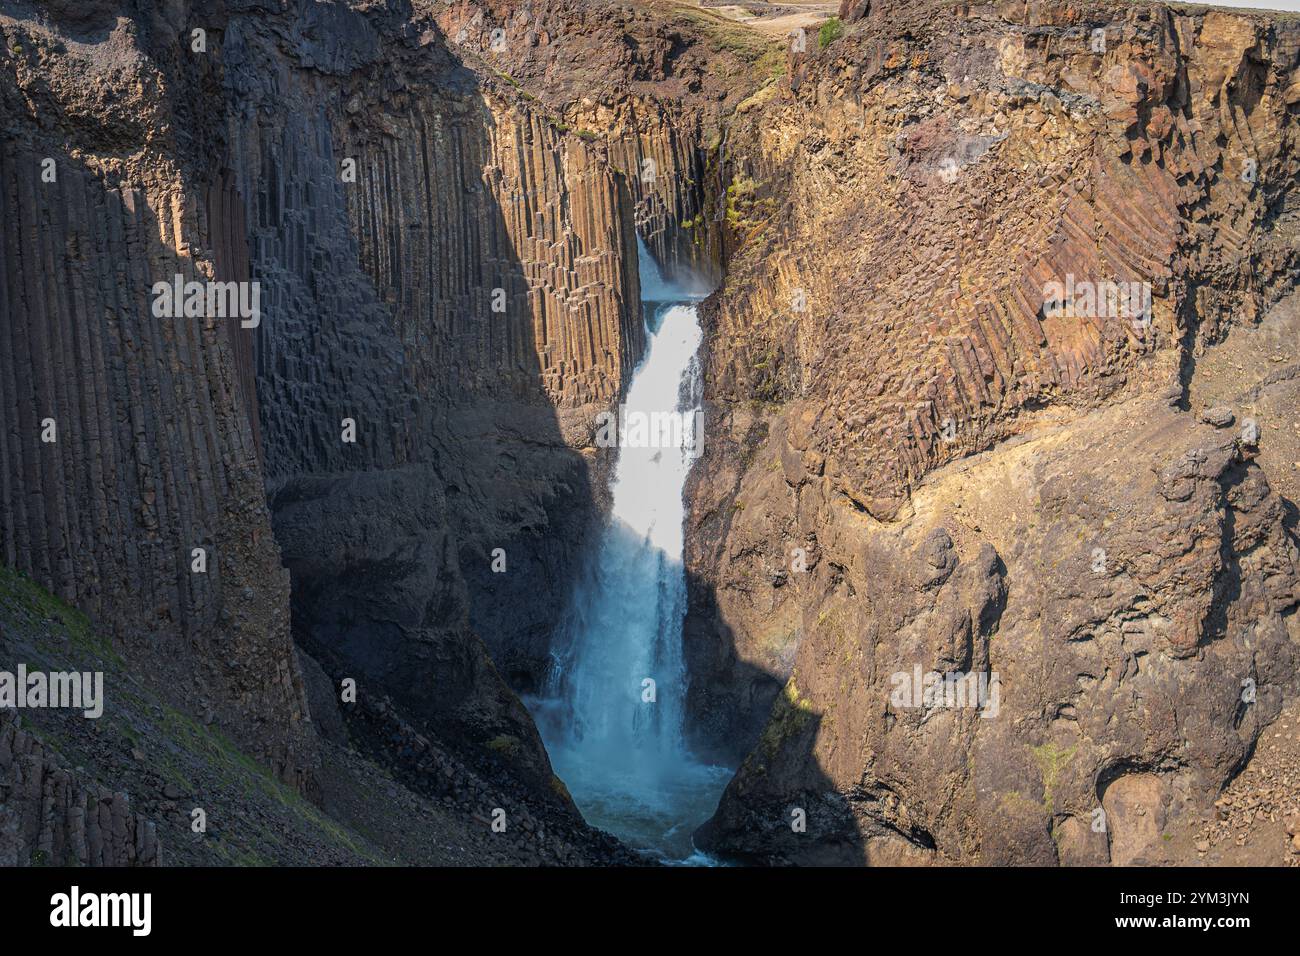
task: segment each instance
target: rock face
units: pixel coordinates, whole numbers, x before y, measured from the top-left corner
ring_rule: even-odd
[[[718,335],[739,345],[712,353],[711,378],[719,398],[820,402],[821,413],[796,440],[820,456],[844,494],[882,521],[894,517],[914,482],[933,468],[1016,432],[1015,423],[1045,404],[1086,407],[1140,381],[1165,384],[1171,363],[1220,336],[1232,314],[1252,321],[1288,285],[1296,270],[1294,81],[1300,26],[1216,13],[1187,18],[1156,6],[1084,14],[1047,3],[1030,15],[1017,7],[913,17],[913,32],[868,23],[815,58],[793,62],[792,93],[744,113],[733,130],[738,214],[756,234],[733,268],[717,317]],[[1084,315],[1086,287],[1109,282],[1121,297],[1113,317]],[[1150,322],[1127,321],[1129,287],[1151,290]],[[825,237],[841,237],[852,245],[828,257]],[[1070,304],[1052,301],[1056,286],[1072,291]],[[1092,23],[1105,52],[1092,53]]]
[[[1253,326],[1297,277],[1296,104],[1300,29],[1294,21],[1212,12],[1185,15],[1157,5],[1013,4],[938,10],[927,4],[853,5],[858,22],[824,50],[791,55],[789,81],[736,114],[728,216],[743,242],[708,315],[706,454],[694,474],[688,527],[690,704],[699,748],[744,763],[701,839],[718,851],[774,862],[1135,862],[1152,859],[1151,834],[1200,814],[1295,688],[1297,573],[1292,503],[1275,495],[1250,427],[1202,423],[1186,408],[1199,365],[1235,326]],[[999,682],[997,717],[901,692],[934,672]],[[793,810],[806,813],[806,831],[791,829]]]
[[[57,5],[43,21],[23,4],[7,4],[0,14],[0,92],[5,128],[0,151],[0,201],[5,222],[0,290],[0,558],[91,614],[148,678],[196,715],[213,717],[286,780],[309,790],[317,763],[300,678],[292,659],[288,609],[289,579],[271,533],[257,451],[230,335],[238,319],[154,317],[153,283],[216,277],[203,179],[213,127],[190,119],[208,106],[214,58],[182,56],[177,25],[160,13],[119,5]],[[203,549],[206,573],[194,573],[195,549]]]
[[[594,439],[595,415],[617,402],[643,349],[636,233],[671,277],[723,284],[705,306],[706,450],[689,487],[688,710],[695,749],[741,767],[699,840],[721,854],[773,863],[1152,863],[1194,852],[1182,835],[1249,760],[1263,729],[1296,700],[1300,572],[1295,531],[1294,327],[1266,318],[1300,271],[1299,26],[1295,20],[1137,4],[844,0],[844,31],[792,48],[706,8],[615,0],[0,2],[0,417],[0,559],[87,612],[150,692],[158,746],[175,722],[203,753],[224,733],[294,787],[352,813],[371,773],[349,740],[402,776],[401,802],[432,820],[516,800],[527,831],[516,848],[468,841],[497,861],[626,861],[579,820],[517,695],[538,686],[611,463]],[[156,862],[153,832],[115,796],[57,770],[33,735],[0,725],[0,858]],[[160,315],[155,284],[180,281],[257,284],[258,315]],[[293,639],[309,652],[314,705],[329,721],[318,739]],[[184,814],[164,786],[152,804],[182,833]],[[322,759],[352,782],[322,796]],[[296,807],[297,833],[330,831]],[[334,700],[350,677],[360,702]]]
[[[1282,504],[1235,435],[1218,432],[1173,409],[1141,398],[937,472],[915,491],[907,517],[894,526],[871,522],[828,491],[825,478],[775,474],[818,535],[817,558],[803,580],[784,585],[801,598],[800,639],[788,680],[756,747],[749,753],[705,835],[716,848],[762,859],[885,862],[913,859],[1001,864],[1106,861],[1128,863],[1157,846],[1145,831],[1156,814],[1200,813],[1197,799],[1213,793],[1244,763],[1256,737],[1297,690],[1295,605],[1300,596],[1300,554],[1282,522]],[[923,674],[974,675],[968,699],[923,694]],[[797,806],[809,814],[807,833],[791,832],[790,811]],[[1092,831],[1096,809],[1104,808],[1109,830]]]
[[[399,3],[54,4],[40,12],[16,1],[1,12],[0,87],[6,125],[0,171],[6,228],[0,294],[0,555],[84,610],[181,710],[216,723],[294,784],[312,793],[318,757],[290,632],[290,581],[294,632],[337,679],[392,699],[421,730],[478,758],[491,742],[509,738],[514,769],[540,799],[568,807],[527,713],[499,674],[476,630],[489,635],[507,676],[525,690],[539,679],[575,558],[599,503],[594,489],[605,461],[593,444],[594,417],[615,402],[643,346],[631,190],[603,153],[501,79],[462,66],[428,13]],[[190,280],[257,284],[259,315],[160,317],[154,283]],[[208,570],[193,571],[198,547]]]
[[[161,854],[153,824],[131,810],[126,794],[85,786],[48,756],[41,743],[19,728],[16,714],[0,713],[0,866],[25,866],[34,863],[51,866],[158,866]]]
[[[612,167],[623,175],[634,200],[637,231],[668,278],[709,289],[720,279],[725,226],[723,165],[726,157],[725,120],[761,85],[775,80],[784,58],[777,41],[736,24],[708,10],[668,4],[633,4],[616,0],[542,0],[526,4],[508,0],[450,0],[432,5],[452,45],[468,60],[505,75],[553,110],[585,140],[600,145]]]
[[[254,350],[264,454],[276,533],[294,577],[297,633],[334,673],[379,687],[428,720],[451,721],[462,739],[477,745],[505,734],[527,741],[525,763],[549,784],[549,765],[523,708],[498,677],[474,631],[481,633],[515,687],[531,689],[545,672],[551,632],[567,598],[566,580],[597,507],[591,472],[604,464],[592,441],[595,416],[614,402],[643,345],[630,194],[600,154],[503,83],[483,79],[451,58],[433,22],[333,8],[329,25],[252,14],[231,22],[223,43],[230,99],[242,107],[230,120],[232,179],[246,203],[252,270],[272,290]]]

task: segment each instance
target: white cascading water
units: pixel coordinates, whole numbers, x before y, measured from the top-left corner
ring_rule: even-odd
[[[694,459],[696,416],[702,395],[697,353],[702,337],[695,304],[698,294],[665,283],[651,257],[640,247],[642,294],[650,320],[646,355],[634,374],[625,401],[626,420],[675,412],[680,443],[647,448],[622,435],[612,486],[612,512],[591,565],[575,586],[568,618],[557,639],[553,675],[542,699],[530,701],[556,770],[589,822],[668,862],[709,862],[694,850],[690,834],[712,814],[731,771],[699,763],[688,751],[682,738],[686,679],[682,650],[682,625],[686,608],[686,584],[683,560],[684,484]]]

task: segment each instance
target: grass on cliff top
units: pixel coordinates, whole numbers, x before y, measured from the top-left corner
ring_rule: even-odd
[[[1275,20],[1290,20],[1300,18],[1300,11],[1284,10],[1260,7],[1230,6],[1212,3],[1182,2],[1178,0],[1164,0],[1165,4],[1176,12],[1188,15],[1202,15],[1211,11],[1268,17]]]
[[[678,0],[670,0],[666,5],[677,17],[688,21],[707,40],[713,52],[729,52],[753,68],[760,79],[782,76],[785,70],[785,52],[781,42],[717,12]]]

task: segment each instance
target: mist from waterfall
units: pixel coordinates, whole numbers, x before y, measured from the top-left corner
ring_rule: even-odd
[[[687,750],[683,736],[686,677],[682,646],[682,626],[686,609],[686,579],[683,561],[685,506],[682,491],[702,436],[695,433],[702,392],[698,354],[702,336],[695,303],[700,291],[667,283],[642,245],[639,258],[647,326],[647,352],[633,375],[624,403],[627,422],[674,413],[680,427],[671,441],[636,442],[631,428],[623,429],[611,486],[612,510],[592,559],[575,585],[567,617],[557,637],[550,679],[540,698],[529,701],[556,770],[589,822],[669,862],[708,862],[692,848],[691,833],[712,814],[731,771],[699,763]]]

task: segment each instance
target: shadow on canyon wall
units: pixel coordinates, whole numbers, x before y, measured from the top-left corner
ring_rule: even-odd
[[[0,552],[4,561],[91,616],[148,685],[179,709],[221,726],[284,779],[310,791],[315,761],[296,675],[280,665],[289,650],[287,579],[265,525],[264,495],[252,440],[239,399],[228,387],[229,357],[219,323],[190,318],[155,318],[151,311],[153,283],[178,275],[199,280],[194,261],[167,240],[185,235],[179,218],[160,219],[156,195],[108,180],[53,143],[23,144],[16,137],[0,147],[0,200],[6,225],[0,281],[0,392],[6,425],[0,437],[3,478],[0,496]],[[192,572],[194,548],[206,552],[206,573]],[[55,441],[41,440],[49,421]]]
[[[457,116],[412,114],[410,128],[384,143],[384,134],[335,116],[303,89],[306,106],[277,129],[250,125],[236,134],[254,158],[244,177],[252,219],[253,273],[265,286],[267,320],[258,331],[257,376],[265,464],[275,532],[291,575],[294,636],[335,680],[354,678],[360,693],[388,696],[407,719],[477,762],[528,778],[540,794],[553,798],[550,765],[526,710],[499,676],[479,636],[489,638],[517,687],[526,687],[549,638],[547,620],[566,597],[567,570],[596,507],[586,463],[565,437],[543,383],[529,301],[531,287],[494,190],[483,187],[492,164],[492,116],[467,70],[459,72],[453,96],[471,106]],[[353,156],[364,172],[357,186],[340,181],[339,163]],[[441,175],[453,176],[456,197],[447,203]],[[505,295],[505,314],[492,310],[494,289]],[[437,159],[460,161],[459,169],[437,169]]]
[[[537,126],[501,132],[479,81],[440,46],[411,52],[433,62],[440,107],[415,104],[402,82],[387,82],[365,17],[342,8],[310,5],[309,16],[348,22],[304,24],[303,35],[268,39],[253,23],[256,11],[213,26],[214,59],[194,69],[160,53],[161,72],[224,118],[186,140],[171,185],[147,195],[61,152],[0,150],[5,220],[23,225],[5,233],[4,314],[6,431],[2,537],[4,559],[108,625],[135,671],[188,714],[211,715],[282,777],[303,782],[314,772],[305,694],[288,643],[287,604],[294,638],[334,682],[353,677],[361,695],[388,697],[404,717],[491,772],[518,776],[546,800],[558,800],[541,740],[515,692],[535,691],[603,495],[603,463],[576,450],[581,417],[611,398],[589,380],[560,408],[540,357],[562,334],[594,336],[590,308],[579,301],[569,317],[536,305],[540,266],[513,242],[554,183],[533,184],[534,192],[486,187],[503,177],[494,137],[539,150]],[[151,321],[148,291],[161,278],[205,279],[195,265],[207,255],[219,281],[258,281],[261,324]],[[782,682],[756,669],[733,687],[735,712],[698,715],[691,742],[734,766],[759,736]],[[145,136],[152,113],[91,129],[92,151]],[[105,41],[119,3],[87,7],[86,42]],[[38,159],[58,157],[57,201],[41,198]],[[201,545],[213,556],[208,575],[190,573],[190,549]],[[59,422],[58,445],[36,442],[45,413]],[[554,176],[529,154],[512,175]],[[313,60],[311,76],[296,75],[288,53]],[[555,232],[526,237],[563,256]],[[625,377],[641,344],[632,336],[619,369]],[[340,163],[357,157],[357,183],[340,179]],[[562,186],[552,189],[558,209],[580,201]],[[808,714],[798,729],[811,744],[819,716]],[[619,208],[632,208],[626,182],[615,176]],[[635,239],[624,234],[624,257],[635,270]],[[754,824],[790,828],[786,812]],[[495,289],[505,291],[506,313],[492,310]],[[687,628],[687,658],[700,644]],[[808,831],[826,814],[813,806]],[[351,105],[369,90],[379,101]],[[492,568],[499,547],[507,570]]]
[[[733,777],[715,815],[695,832],[697,846],[730,862],[780,865],[796,858],[801,865],[861,865],[866,854],[864,838],[850,806],[821,767],[813,750],[823,715],[799,701],[792,704],[782,692],[787,682],[780,676],[737,658],[735,634],[719,613],[713,587],[694,573],[688,573],[688,614],[682,630],[690,685],[687,700],[687,739],[694,754],[706,761],[744,769]]]

